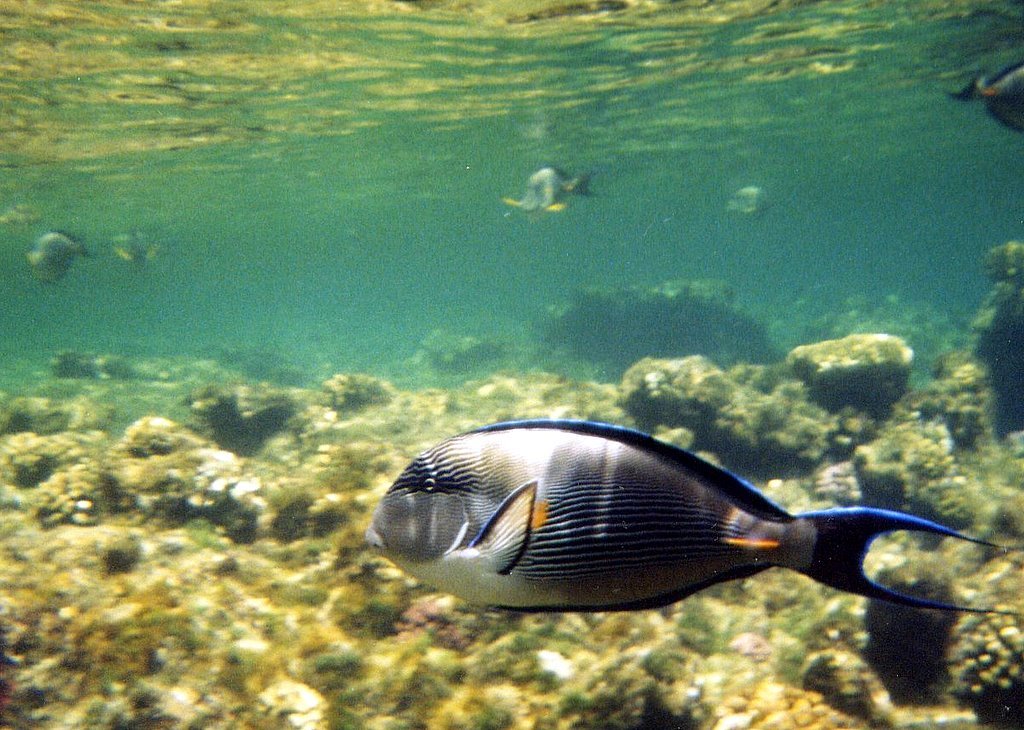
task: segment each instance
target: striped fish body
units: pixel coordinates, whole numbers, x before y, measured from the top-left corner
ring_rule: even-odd
[[[871,581],[863,573],[863,557],[876,535],[895,530],[913,530],[998,547],[913,515],[867,507],[840,508],[792,516],[744,480],[693,455],[632,430],[592,422],[537,420],[501,423],[446,440],[418,456],[400,475],[376,507],[366,540],[409,573],[435,587],[475,603],[520,610],[629,610],[664,606],[716,583],[755,574],[773,565],[795,569],[824,584],[860,595],[919,608],[984,611],[902,595]]]

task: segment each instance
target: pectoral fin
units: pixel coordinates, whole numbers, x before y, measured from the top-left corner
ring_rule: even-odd
[[[563,202],[557,202],[549,205],[545,208],[546,211],[551,212],[559,212],[564,210],[567,208],[567,204]]]
[[[498,507],[468,547],[477,549],[480,553],[494,557],[498,574],[506,575],[512,570],[521,558],[527,547],[532,530],[536,528],[535,509],[537,482],[531,480],[512,491]],[[546,516],[546,510],[542,510],[541,514]]]

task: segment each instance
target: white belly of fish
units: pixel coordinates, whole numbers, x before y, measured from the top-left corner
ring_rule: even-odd
[[[426,563],[404,564],[402,568],[417,578],[441,590],[458,596],[471,603],[490,606],[518,607],[557,606],[564,600],[564,596],[550,590],[542,583],[527,580],[515,574],[499,575],[493,560],[483,555],[475,548],[464,548],[449,553],[439,560]]]

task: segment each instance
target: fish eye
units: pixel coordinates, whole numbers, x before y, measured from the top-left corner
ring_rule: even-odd
[[[423,490],[427,492],[433,492],[436,487],[436,480],[432,477],[427,477],[423,482]]]

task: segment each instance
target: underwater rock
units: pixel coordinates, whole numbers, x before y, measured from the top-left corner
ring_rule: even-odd
[[[848,406],[879,416],[885,415],[891,407],[907,390],[913,357],[913,352],[902,339],[886,334],[854,334],[843,338],[798,346],[788,354],[786,361],[793,371],[807,386],[811,396],[817,403],[833,412]]]
[[[37,520],[45,527],[54,527],[61,524],[85,526],[98,524],[104,516],[128,512],[136,507],[136,500],[94,459],[55,472],[39,485],[31,500]]]
[[[323,696],[310,686],[288,679],[281,679],[268,687],[259,694],[259,699],[268,717],[276,719],[280,723],[279,727],[286,727],[298,730],[321,730],[324,726],[324,711],[326,704]]]
[[[693,449],[712,451],[729,464],[763,472],[767,470],[786,472],[808,468],[820,460],[828,447],[831,434],[835,427],[835,418],[807,400],[804,386],[794,381],[772,383],[767,393],[743,382],[702,356],[691,356],[675,360],[644,359],[632,366],[623,377],[620,389],[622,405],[644,431],[653,431],[659,426],[684,427],[694,433]]]
[[[642,660],[647,651],[612,652],[589,663],[562,685],[558,711],[560,723],[569,727],[592,728],[600,727],[610,730],[644,730],[648,728],[689,728],[698,726],[697,718],[703,715],[698,693],[688,692],[684,686],[655,670],[653,664]]]
[[[857,480],[855,468],[851,461],[843,461],[827,465],[815,473],[814,494],[835,504],[849,506],[861,503],[862,497],[860,486]]]
[[[0,438],[0,480],[23,489],[35,487],[48,479],[58,469],[83,461],[89,457],[100,437],[96,434],[61,433],[41,436],[31,432],[20,432]]]
[[[913,391],[908,397],[902,407],[911,412],[917,412],[925,420],[941,420],[945,425],[956,448],[964,450],[974,449],[981,441],[992,437],[994,430],[991,417],[992,394],[984,366],[978,362],[967,352],[955,351],[946,354],[937,359],[933,369],[933,379],[918,390]]]
[[[356,373],[354,374],[336,374],[324,382],[322,386],[327,405],[338,412],[354,412],[372,405],[387,405],[396,395],[395,387],[388,382],[370,375]]]
[[[129,534],[113,541],[103,547],[101,556],[104,568],[107,574],[113,574],[131,572],[141,560],[143,552],[141,539],[136,534]]]
[[[800,689],[766,679],[749,688],[741,695],[729,698],[716,712],[717,722],[712,726],[712,730],[848,730],[864,725],[862,721],[853,718],[831,707],[818,692]]]
[[[924,422],[911,418],[905,421],[889,422],[874,440],[855,449],[853,459],[856,476],[866,504],[879,507],[902,510],[961,529],[969,527],[977,515],[982,513],[979,489],[960,473],[953,455],[953,441],[944,423],[938,420]]]
[[[137,503],[136,509],[146,516],[155,516],[175,524],[180,524],[202,518],[219,527],[235,542],[251,542],[255,537],[259,519],[266,506],[258,479],[244,476],[238,458],[231,452],[217,449],[181,425],[162,417],[145,417],[128,426],[122,439],[111,452],[108,472],[120,489],[132,495]]]
[[[674,281],[649,289],[594,289],[577,292],[569,303],[555,310],[543,327],[543,338],[550,345],[585,361],[595,363],[619,374],[642,357],[679,357],[698,354],[725,365],[741,362],[772,362],[778,355],[763,324],[739,310],[726,286],[718,282]]]
[[[67,379],[103,379],[132,380],[138,378],[139,374],[131,363],[124,358],[112,355],[98,355],[68,351],[61,351],[51,361],[51,371],[55,377]]]
[[[266,346],[249,346],[236,344],[214,348],[213,355],[219,364],[242,374],[247,380],[272,383],[283,386],[302,387],[308,386],[311,382],[310,368],[301,366],[284,354]]]
[[[492,338],[483,338],[472,335],[459,335],[441,330],[433,330],[421,343],[422,351],[431,367],[439,372],[451,374],[464,374],[493,367],[509,353],[508,344]]]
[[[957,638],[952,661],[952,669],[958,679],[953,692],[961,701],[971,707],[981,721],[1008,728],[1024,726],[1024,633],[1019,624],[1019,617],[1000,614],[967,615],[955,629]]]
[[[58,400],[42,397],[32,397],[25,396],[12,398],[0,405],[0,435],[12,433],[29,432],[36,434],[53,434],[64,431],[82,431],[108,428],[113,418],[114,410],[111,406],[98,404],[84,397],[79,397],[67,400]]]
[[[289,420],[297,411],[297,404],[289,393],[266,386],[253,387],[244,385],[236,387],[208,386],[191,395],[189,406],[196,419],[219,446],[242,456],[255,454],[267,439],[284,429]]]
[[[955,613],[925,610],[879,601],[868,601],[863,625],[869,637],[862,653],[896,703],[925,704],[938,701],[948,679],[947,652],[951,642],[952,630],[958,618]],[[912,576],[924,567],[915,564],[912,571],[883,571],[875,578],[888,587],[900,592],[940,602],[956,602],[949,585],[936,578],[921,580]]]
[[[973,327],[977,335],[975,350],[978,356],[987,366],[995,398],[995,425],[997,433],[1001,436],[1024,428],[1024,398],[1019,397],[1024,390],[1024,242],[1011,241],[989,250],[985,262],[985,270],[994,285],[974,320]]]
[[[888,695],[878,679],[858,656],[848,651],[837,649],[827,649],[811,654],[804,663],[802,682],[804,689],[819,693],[831,706],[848,715],[866,720],[872,727],[887,726],[891,724],[891,703]]]

